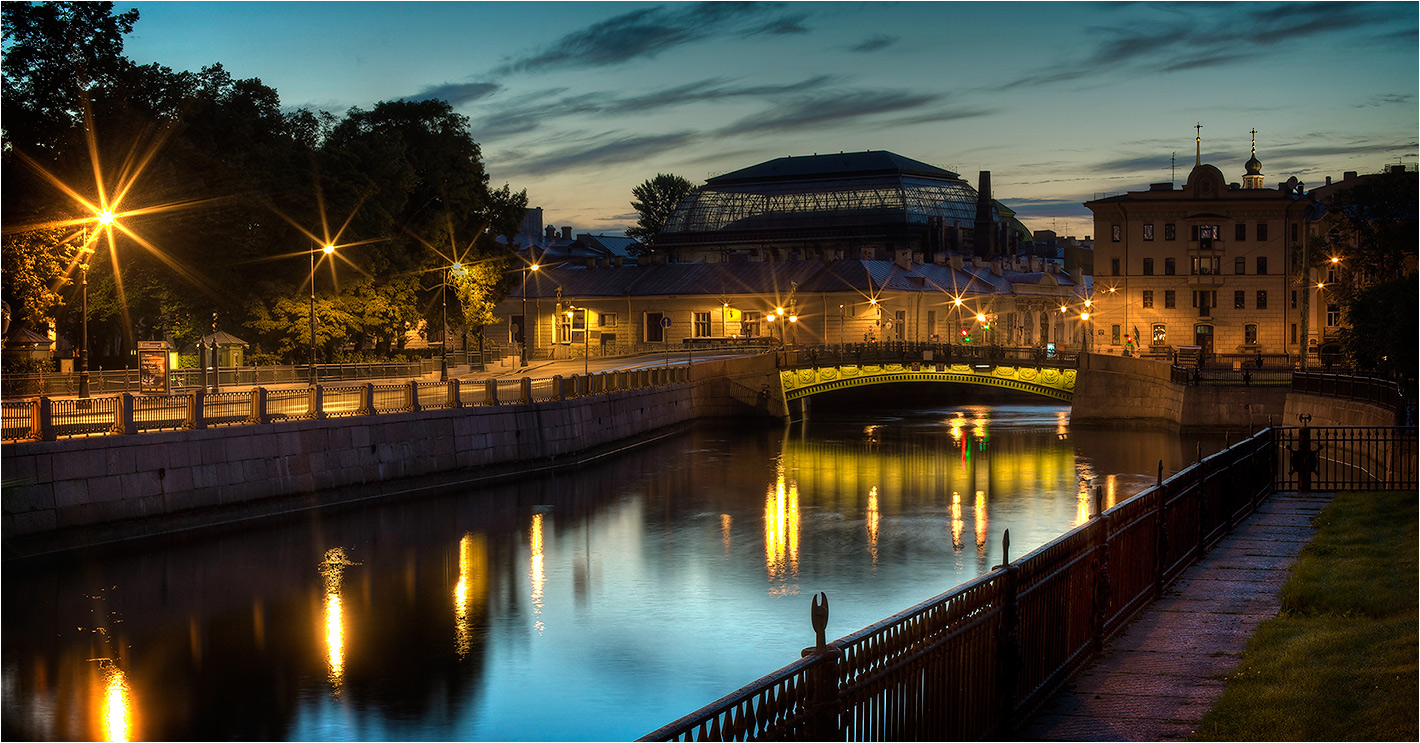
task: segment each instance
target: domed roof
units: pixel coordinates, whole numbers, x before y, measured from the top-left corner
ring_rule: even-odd
[[[1256,157],[1255,150],[1250,159],[1245,163],[1246,175],[1257,175],[1261,174],[1262,164]]]

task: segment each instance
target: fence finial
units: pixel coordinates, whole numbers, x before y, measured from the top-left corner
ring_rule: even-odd
[[[816,634],[816,647],[804,651],[805,656],[814,651],[822,651],[827,647],[826,632],[829,615],[828,599],[825,592],[821,592],[813,597],[811,608],[811,622]]]
[[[1162,485],[1163,480],[1164,464],[1161,458],[1158,463],[1156,483],[1156,486]]]
[[[1010,564],[1009,555],[1009,547],[1010,543],[1009,534],[1009,528],[1004,531],[1002,546],[1003,552],[1002,563],[1002,567],[1008,566]]]

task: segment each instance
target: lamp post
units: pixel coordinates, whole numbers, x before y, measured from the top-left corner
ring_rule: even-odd
[[[460,262],[456,262],[446,267],[441,288],[442,319],[441,340],[441,370],[440,381],[448,382],[448,353],[447,348],[448,334],[447,311],[447,299],[446,294],[453,274],[458,273],[462,275],[463,268]]]
[[[520,366],[524,367],[528,366],[528,349],[527,345],[528,327],[528,320],[526,312],[526,302],[527,282],[530,274],[539,270],[539,264],[533,263],[522,270],[524,274],[521,300],[522,306],[522,326],[520,330],[520,337],[521,359]]]
[[[81,333],[79,355],[79,384],[78,397],[89,398],[87,307],[87,282],[88,258],[94,251],[89,245],[90,239],[89,227],[83,228],[80,252],[81,290]],[[105,209],[99,212],[94,219],[102,228],[109,228],[115,219],[113,213]]]
[[[311,356],[310,371],[311,384],[315,385],[318,380],[316,366],[316,325],[315,302],[315,255],[318,251],[328,255],[333,253],[335,249],[334,244],[328,244],[321,248],[311,250],[309,254],[310,262],[310,331]]]

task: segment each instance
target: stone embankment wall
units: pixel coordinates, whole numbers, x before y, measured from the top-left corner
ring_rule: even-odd
[[[1169,363],[1145,359],[1089,354],[1082,356],[1072,403],[1071,423],[1085,425],[1113,425],[1137,423],[1189,430],[1257,430],[1271,425],[1298,426],[1298,413],[1312,414],[1310,425],[1395,426],[1396,414],[1388,408],[1350,400],[1291,392],[1290,387],[1188,386],[1172,383]]]
[[[370,497],[358,487],[444,473],[472,473],[501,466],[515,471],[520,462],[532,467],[574,462],[591,452],[695,419],[744,416],[781,418],[787,413],[772,355],[694,364],[687,382],[551,402],[451,409],[203,429],[6,444],[3,449],[3,532],[5,540],[148,518],[207,512],[210,520],[223,520],[223,509],[304,494],[353,489],[352,497]]]

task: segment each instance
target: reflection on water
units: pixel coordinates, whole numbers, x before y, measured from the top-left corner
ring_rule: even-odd
[[[918,411],[879,410],[872,415],[826,415],[789,429],[703,426],[616,458],[518,482],[461,487],[436,496],[312,513],[255,527],[4,566],[3,737],[10,739],[493,740],[632,739],[795,659],[813,639],[806,595],[824,591],[834,600],[828,634],[840,637],[981,574],[1000,561],[1000,534],[1008,528],[1019,556],[1092,516],[1094,487],[1103,487],[1107,507],[1152,484],[1159,459],[1171,473],[1194,460],[1194,443],[1163,433],[1071,430],[1066,409],[1056,406],[963,405]],[[122,610],[123,642],[89,629],[93,593],[105,590],[105,615]]]

